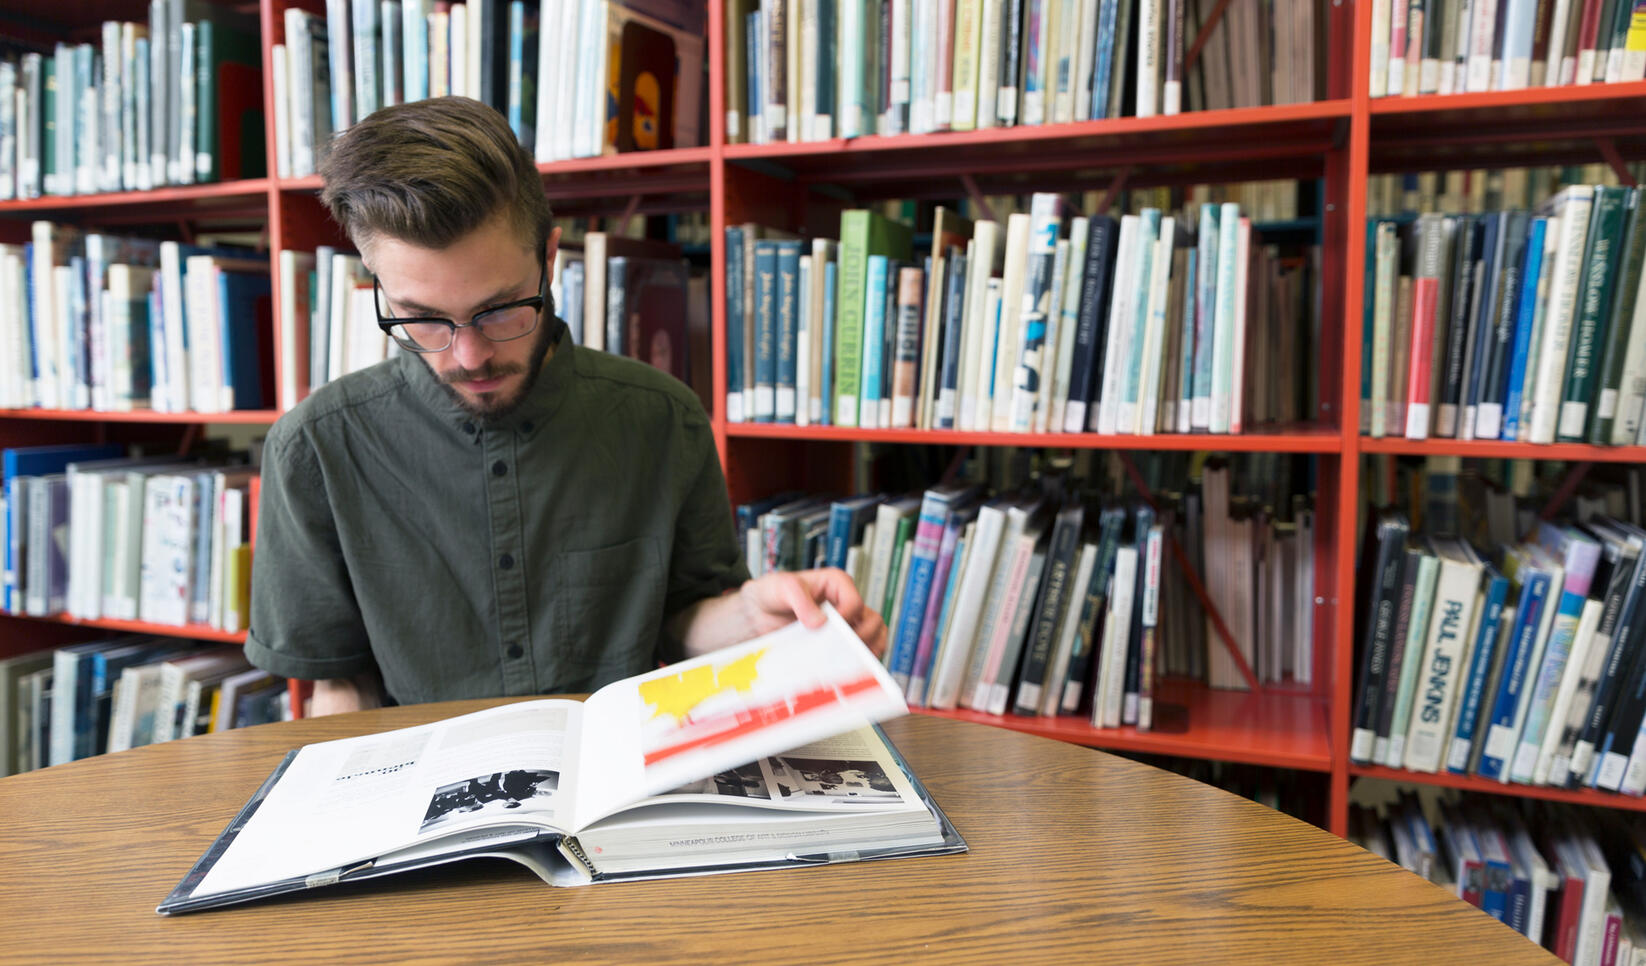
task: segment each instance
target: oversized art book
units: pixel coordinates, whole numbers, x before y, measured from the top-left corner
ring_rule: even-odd
[[[752,641],[608,685],[583,700],[530,699],[405,729],[307,745],[289,753],[161,905],[161,914],[194,911],[479,856],[502,856],[520,862],[554,885],[828,864],[839,861],[964,851],[964,843],[875,723],[907,712],[899,690],[838,614],[827,607],[828,624],[814,632],[797,623]]]

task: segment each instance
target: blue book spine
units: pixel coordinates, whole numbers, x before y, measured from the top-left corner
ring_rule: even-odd
[[[888,663],[888,667],[895,682],[906,692],[913,667],[921,628],[926,615],[936,560],[948,515],[950,501],[945,494],[929,492],[923,498],[914,539],[912,556]]]
[[[777,371],[777,254],[776,242],[759,239],[754,248],[755,295],[754,342],[754,396],[749,411],[750,418],[757,422],[772,422],[775,411],[775,386]]]
[[[1487,858],[1485,862],[1484,883],[1481,909],[1486,913],[1501,922],[1507,923],[1509,918],[1508,889],[1510,885],[1510,868],[1503,860]]]
[[[1217,204],[1205,203],[1201,205],[1198,228],[1196,270],[1193,280],[1197,289],[1191,415],[1192,428],[1206,429],[1209,424],[1213,376],[1218,252],[1219,248],[1221,207]],[[1363,363],[1364,377],[1369,388],[1370,365],[1369,361]],[[1369,319],[1365,338],[1370,339]]]
[[[1512,869],[1510,875],[1508,902],[1508,924],[1523,935],[1527,934],[1529,914],[1531,882],[1523,869]]]
[[[1131,322],[1130,363],[1125,368],[1124,382],[1120,392],[1122,406],[1134,406],[1138,404],[1144,365],[1143,360],[1145,337],[1149,322],[1149,301],[1146,294],[1136,298]],[[1145,294],[1149,288],[1156,245],[1161,232],[1161,210],[1156,208],[1144,208],[1139,227],[1139,243],[1136,278]],[[1130,424],[1119,429],[1124,433],[1133,432]],[[1131,413],[1128,407],[1122,413]]]
[[[30,383],[28,395],[32,405],[39,406],[38,383],[41,365],[41,349],[38,334],[36,281],[34,271],[34,244],[30,242],[25,244],[23,261],[26,296],[24,307],[24,323],[26,327],[29,350]]]
[[[744,229],[735,226],[725,228],[725,245],[726,283],[724,287],[726,327],[726,368],[727,416],[730,421],[742,421],[745,415],[742,388],[744,381],[743,336],[744,328],[743,307],[744,272],[743,257]]]
[[[1527,689],[1529,665],[1543,609],[1546,604],[1550,586],[1550,575],[1541,571],[1535,571],[1522,589],[1498,691],[1493,703],[1491,717],[1486,723],[1485,745],[1480,760],[1478,774],[1487,778],[1504,781],[1504,769],[1514,755],[1517,735],[1509,733],[1494,741],[1494,733],[1501,734],[1512,729],[1518,703]]]
[[[1198,250],[1190,247],[1185,254],[1185,278],[1191,282],[1183,286],[1183,315],[1181,323],[1178,393],[1179,400],[1192,399],[1194,382],[1197,293],[1197,287],[1192,281],[1197,279]],[[1176,428],[1180,431],[1188,430],[1190,422],[1190,414],[1186,408],[1178,413]]]
[[[1102,0],[1097,28],[1096,59],[1092,76],[1092,95],[1089,119],[1097,120],[1106,118],[1111,78],[1114,74],[1113,59],[1118,0]]]
[[[1449,751],[1447,769],[1454,774],[1466,774],[1481,703],[1498,638],[1503,605],[1507,594],[1508,580],[1495,574],[1488,581],[1484,609],[1476,640],[1472,649],[1457,724]]]
[[[962,568],[952,562],[945,583],[941,605],[938,612],[935,627],[938,634],[947,626],[948,616],[952,607]],[[931,683],[930,667],[936,663],[941,645],[940,641],[935,644],[925,668],[920,669],[925,684],[917,693],[908,695],[910,700],[921,706],[927,706]],[[954,559],[958,559],[963,553],[963,539],[956,542]]]
[[[1501,439],[1512,442],[1516,441],[1531,339],[1537,305],[1536,294],[1543,261],[1543,252],[1548,220],[1540,217],[1533,221],[1528,237],[1525,254],[1525,269],[1521,278],[1521,290],[1517,303],[1517,314],[1509,377],[1505,398]]]
[[[821,397],[824,402],[818,422],[822,425],[831,425],[834,408],[832,401],[835,397],[834,386],[835,302],[838,274],[838,263],[832,259],[825,265],[822,319]]]
[[[775,417],[776,422],[794,423],[797,401],[795,397],[797,376],[798,322],[801,309],[799,272],[800,242],[795,239],[777,242],[777,328],[775,384],[776,388]]]
[[[815,100],[815,112],[821,118],[830,118],[830,131],[801,132],[801,140],[825,139],[833,136],[834,126],[839,122],[835,105],[836,83],[835,72],[837,36],[835,0],[814,0],[812,7],[815,11],[819,41],[823,54],[818,58]],[[825,404],[825,418],[830,407]]]
[[[828,567],[843,568],[850,545],[852,524],[855,514],[851,504],[837,501],[831,504],[824,565]]]
[[[508,124],[518,140],[523,138],[523,114],[521,98],[521,81],[524,65],[524,4],[519,0],[513,0],[508,7],[508,65],[510,81],[506,105]],[[384,87],[388,90],[388,79],[384,77]]]
[[[89,324],[86,293],[86,259],[76,254],[69,260],[70,276],[68,318],[71,330],[66,341],[70,354],[69,366],[64,381],[59,388],[60,396],[65,408],[89,408],[90,366]]]
[[[875,428],[881,391],[886,317],[885,311],[888,259],[882,255],[869,255],[865,285],[865,316],[863,336],[863,373],[861,385],[860,425]],[[876,404],[874,409],[868,408],[871,402]]]
[[[411,69],[408,73],[408,84],[405,93],[407,102],[412,102],[427,99],[429,95],[428,22],[424,6],[414,0],[408,0],[402,9],[405,24],[402,36],[406,43],[408,56],[405,61]]]
[[[267,328],[266,320],[272,317],[272,290],[270,276],[257,273],[222,271],[218,273],[222,328],[221,336],[222,368],[233,409],[261,409],[267,404],[259,351],[259,333]]]

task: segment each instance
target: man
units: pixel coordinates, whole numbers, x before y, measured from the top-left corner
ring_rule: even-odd
[[[497,112],[471,99],[448,97],[382,109],[337,137],[321,167],[324,203],[353,240],[375,280],[379,324],[402,349],[396,357],[318,389],[275,424],[266,441],[247,657],[275,674],[316,681],[312,713],[467,697],[585,691],[670,661],[736,643],[792,622],[821,625],[820,601],[831,601],[877,654],[885,645],[885,626],[838,569],[749,578],[734,537],[727,493],[707,417],[692,391],[648,365],[573,346],[547,295],[558,237],[535,165]]]

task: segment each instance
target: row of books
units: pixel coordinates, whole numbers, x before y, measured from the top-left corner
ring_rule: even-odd
[[[9,448],[0,453],[4,468],[4,559],[3,604],[6,611],[34,616],[64,615],[83,620],[106,618],[172,625],[202,625],[233,632],[247,627],[251,560],[252,481],[257,471],[241,457],[222,460],[187,460],[172,456],[127,457],[119,445],[70,445]]]
[[[268,259],[246,251],[85,232],[74,226],[35,221],[28,244],[0,246],[0,386],[0,406],[11,408],[86,409],[105,411],[210,412],[267,408],[272,384],[270,341],[272,306]]]
[[[1434,212],[1445,214],[1484,214],[1506,209],[1530,209],[1568,185],[1618,186],[1628,181],[1637,184],[1646,179],[1646,162],[1631,162],[1615,168],[1604,163],[1550,167],[1451,170],[1367,175],[1367,217],[1396,218]]]
[[[1601,809],[1578,809],[1537,802],[1454,797],[1425,800],[1406,790],[1378,805],[1352,805],[1349,814],[1349,840],[1441,886],[1570,963],[1636,964],[1646,958],[1646,834],[1635,819]]]
[[[290,7],[283,13],[284,43],[274,45],[277,168],[283,177],[311,175],[328,139],[381,107],[449,95],[474,97],[504,113],[520,142],[542,162],[624,151],[700,145],[704,82],[704,7],[671,0],[623,3],[607,0],[328,0],[325,15]]]
[[[136,190],[263,175],[266,166],[262,116],[262,78],[257,26],[253,17],[194,0],[150,0],[148,23],[104,21],[97,43],[58,43],[51,52],[29,51],[0,60],[0,199]]]
[[[0,658],[0,777],[163,741],[290,718],[286,680],[250,666],[238,646],[202,648],[197,642],[150,636],[123,636]]]
[[[752,224],[727,228],[728,417],[733,421],[1007,432],[1240,433],[1255,425],[1306,419],[1312,381],[1278,376],[1310,370],[1317,285],[1313,248],[1296,257],[1260,243],[1237,203],[1203,204],[1191,225],[1151,207],[1137,215],[1065,217],[1061,196],[1039,192],[1028,212],[973,223],[942,207],[935,213],[930,254],[914,257],[909,227],[868,209],[842,213],[839,239],[802,240]]]
[[[1309,681],[1312,673],[1313,522],[1305,504],[1289,522],[1231,504],[1229,467],[1216,464],[1205,469],[1204,489],[1160,508],[1064,494],[1054,485],[987,499],[978,485],[959,483],[931,487],[918,496],[782,497],[738,507],[738,520],[752,573],[833,565],[852,575],[869,605],[885,616],[889,630],[888,669],[916,705],[1030,715],[1088,713],[1096,726],[1151,728],[1155,683],[1162,674],[1203,677],[1215,688],[1247,686],[1217,631],[1212,630],[1167,549],[1170,543],[1193,546],[1184,562],[1200,571],[1241,656],[1265,681]]]
[[[1641,188],[1569,186],[1533,211],[1511,210],[1476,216],[1425,214],[1408,224],[1379,220],[1369,221],[1362,380],[1362,431],[1374,436],[1442,437],[1624,445],[1643,440],[1641,410],[1646,398],[1646,300],[1640,297],[1646,253],[1646,218],[1641,218]]]
[[[567,323],[571,337],[577,344],[642,360],[707,393],[707,276],[691,272],[677,245],[591,231],[582,234],[579,248],[564,244],[557,250],[550,289],[553,308]],[[402,350],[378,326],[372,277],[357,255],[321,245],[315,252],[284,250],[279,256],[282,298],[280,406],[287,410],[309,392],[338,377],[395,356]]]
[[[985,0],[729,0],[727,4],[726,132],[731,143],[823,140],[874,134],[929,133],[1178,113],[1185,110],[1315,101],[1325,74],[1319,63],[1327,8],[1313,0],[1279,5],[1247,0]],[[1204,23],[1210,25],[1201,48],[1195,48]],[[1199,60],[1187,60],[1188,49],[1201,49]]]
[[[1360,667],[1356,677],[1351,760],[1416,771],[1473,774],[1500,781],[1561,787],[1593,787],[1635,795],[1646,793],[1646,742],[1636,740],[1646,711],[1646,619],[1646,532],[1628,522],[1598,517],[1573,525],[1538,524],[1535,538],[1499,548],[1490,563],[1465,540],[1413,533],[1404,515],[1391,510],[1377,517],[1361,570]]]
[[[1370,84],[1371,97],[1457,93],[1646,80],[1646,19],[1631,0],[1420,0],[1377,0],[1372,4]]]

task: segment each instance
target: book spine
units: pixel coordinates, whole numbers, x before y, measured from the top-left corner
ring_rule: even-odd
[[[779,256],[777,242],[769,240],[759,240],[755,242],[754,273],[755,297],[754,331],[755,341],[754,366],[754,392],[749,414],[753,422],[773,422],[775,415],[775,395],[778,360],[778,266]],[[607,351],[617,351],[615,346],[607,345]]]
[[[776,325],[773,422],[793,424],[796,420],[798,364],[798,346],[801,310],[799,266],[801,245],[798,241],[787,240],[776,243],[777,288],[775,297]]]
[[[726,283],[723,289],[726,326],[726,418],[731,422],[743,422],[747,417],[742,389],[746,361],[743,354],[743,331],[746,324],[743,314],[744,265],[742,256],[744,228],[737,226],[727,226],[725,230],[725,243]]]
[[[1531,223],[1525,251],[1525,267],[1519,280],[1519,292],[1515,302],[1514,340],[1510,356],[1511,360],[1502,410],[1502,425],[1499,437],[1507,441],[1515,440],[1519,431],[1525,384],[1538,300],[1539,283],[1544,274],[1544,256],[1548,219],[1538,218]]]
[[[1624,387],[1625,363],[1631,350],[1630,339],[1643,270],[1646,265],[1646,220],[1641,213],[1641,189],[1629,191],[1626,201],[1627,221],[1619,279],[1612,292],[1611,304],[1607,317],[1607,332],[1599,369],[1598,389],[1590,415],[1587,441],[1601,446],[1610,442],[1617,422],[1620,400]],[[1646,346],[1646,339],[1636,337],[1632,342]]]
[[[1405,527],[1387,521],[1378,528],[1376,563],[1371,572],[1363,637],[1364,644],[1351,737],[1350,760],[1363,764],[1372,762],[1379,709],[1379,700],[1386,683],[1387,666],[1400,590],[1405,539]]]
[[[878,427],[879,404],[882,398],[883,369],[886,363],[884,348],[886,329],[886,311],[889,259],[884,255],[876,254],[868,256],[865,277],[865,311],[863,327],[863,353],[860,407],[859,412],[862,425],[872,428]]]
[[[1561,215],[1561,236],[1552,272],[1533,397],[1529,438],[1531,442],[1549,443],[1554,441],[1561,400],[1562,377],[1566,370],[1578,292],[1580,287],[1593,198],[1592,190],[1586,186],[1570,187],[1558,209]]]
[[[1611,307],[1611,287],[1615,278],[1616,255],[1621,246],[1626,192],[1623,188],[1602,187],[1596,191],[1591,235],[1579,294],[1576,301],[1576,317],[1560,400],[1557,439],[1564,442],[1581,442],[1588,422],[1589,402],[1595,392],[1597,366]]]
[[[1499,632],[1508,582],[1503,577],[1492,577],[1484,601],[1484,610],[1473,647],[1469,651],[1467,672],[1464,680],[1456,726],[1446,757],[1446,769],[1453,774],[1465,774],[1470,758],[1486,685],[1497,651]]]
[[[859,423],[859,399],[863,369],[865,286],[867,273],[869,214],[866,210],[842,212],[840,236],[840,263],[836,301],[835,389],[837,404],[835,426],[856,427]]]
[[[1549,588],[1549,576],[1540,572],[1532,575],[1522,588],[1502,675],[1489,718],[1477,773],[1486,778],[1506,780],[1506,769],[1514,752],[1518,739],[1518,730],[1514,727],[1518,706],[1528,685],[1527,678],[1535,656],[1536,642]]]
[[[891,427],[896,428],[913,428],[915,424],[915,406],[921,343],[921,321],[924,316],[923,296],[925,288],[925,273],[918,267],[903,267],[898,271],[896,279],[888,279],[888,285],[896,285],[895,354],[891,361],[892,370]]]

